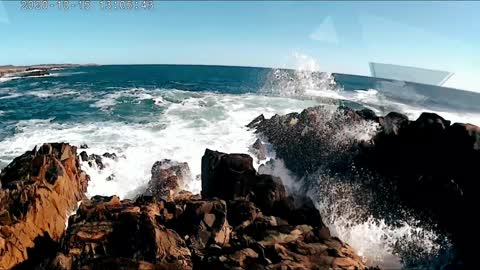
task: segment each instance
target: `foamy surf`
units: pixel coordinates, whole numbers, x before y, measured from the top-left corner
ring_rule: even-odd
[[[92,77],[80,75],[87,72],[67,72],[40,80],[18,79],[18,87],[0,87],[0,100],[11,107],[1,107],[0,118],[8,120],[0,122],[0,137],[0,167],[6,166],[15,157],[44,142],[69,142],[74,145],[89,144],[88,154],[117,153],[118,160],[104,159],[105,169],[90,167],[86,162],[81,165],[91,177],[87,196],[117,194],[122,198],[132,198],[142,191],[150,178],[151,168],[155,161],[166,158],[188,163],[192,172],[192,178],[188,185],[189,191],[200,192],[201,158],[206,148],[227,152],[247,153],[257,136],[244,126],[261,113],[268,117],[276,113],[285,114],[320,104],[326,104],[333,111],[346,101],[360,104],[373,110],[380,115],[393,111],[401,112],[414,119],[425,110],[436,112],[447,119],[457,122],[467,122],[480,125],[480,115],[474,112],[461,113],[452,109],[424,108],[425,97],[413,91],[397,94],[397,90],[408,88],[402,83],[383,85],[369,89],[346,90],[336,84],[331,74],[318,72],[321,68],[315,61],[305,56],[297,55],[299,62],[296,70],[272,70],[265,82],[251,90],[251,85],[242,80],[238,81],[222,78],[205,78],[191,82],[182,78],[169,78],[167,82],[158,79],[154,76],[145,78],[145,73],[137,73],[128,78],[118,77],[117,72],[120,67],[92,67]],[[324,175],[317,187],[328,187],[340,190],[344,197],[313,187],[309,189],[310,195],[315,201],[331,231],[352,246],[372,265],[379,265],[389,269],[409,265],[402,261],[405,253],[417,252],[425,258],[435,257],[443,236],[434,234],[431,230],[414,220],[407,218],[399,220],[400,226],[391,226],[383,219],[370,215],[368,208],[352,199],[357,195],[345,191],[361,189],[327,179]],[[329,137],[332,145],[341,148],[344,141],[353,138],[366,141],[376,127],[365,125],[344,129]],[[291,192],[302,192],[307,186],[288,170],[278,159],[274,168],[264,168],[265,172],[280,176]],[[99,82],[94,75],[97,70],[113,76]],[[413,101],[407,105],[392,96]],[[56,111],[68,102],[67,111]],[[33,115],[29,106],[41,113]],[[325,114],[325,121],[336,120]],[[174,76],[163,71],[162,76]],[[190,91],[177,90],[171,87],[182,88]],[[243,94],[245,89],[255,93]],[[18,118],[10,119],[11,114]],[[135,72],[135,67],[128,71]],[[275,158],[274,152],[270,157]]]
[[[53,119],[20,121],[16,126],[16,134],[0,142],[0,161],[5,164],[25,151],[44,142],[68,142],[75,145],[88,144],[87,153],[102,154],[106,152],[114,152],[119,156],[118,162],[105,158],[106,169],[100,170],[85,163],[81,165],[91,177],[88,190],[88,196],[99,195],[118,195],[122,198],[132,198],[143,188],[150,178],[150,171],[154,162],[166,158],[188,163],[191,169],[193,178],[187,188],[193,192],[199,192],[201,185],[197,177],[201,170],[201,158],[206,148],[228,152],[246,153],[255,140],[255,135],[244,126],[261,113],[270,116],[276,113],[282,114],[294,111],[299,111],[306,107],[314,105],[313,101],[304,101],[273,97],[265,97],[254,95],[224,95],[209,93],[196,94],[192,97],[183,91],[172,91],[168,94],[173,101],[177,99],[181,102],[162,102],[166,109],[162,114],[145,124],[131,124],[120,122],[82,123],[56,123]],[[115,104],[116,100],[121,98],[123,93],[111,98],[111,104]],[[151,99],[158,99],[154,93]],[[113,174],[113,180],[107,180]],[[132,93],[124,92],[128,96]]]

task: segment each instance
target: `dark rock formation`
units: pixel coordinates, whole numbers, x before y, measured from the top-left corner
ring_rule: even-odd
[[[211,243],[203,249],[193,248],[195,265],[202,269],[320,269],[324,268],[343,269],[365,269],[366,267],[350,248],[339,240],[331,237],[328,228],[323,224],[320,214],[309,198],[288,197],[280,178],[269,175],[257,175],[252,165],[252,159],[248,156],[241,154],[228,154],[212,151],[207,149],[202,160],[202,182],[204,199],[212,198],[220,198],[227,201],[227,207],[226,216],[229,224],[233,225],[228,245],[214,241],[207,237],[202,243]],[[218,228],[225,228],[224,217],[224,202],[218,202],[216,218],[209,221],[220,219]],[[198,209],[206,202],[196,202],[198,206],[193,209]],[[181,224],[200,223],[191,221]],[[208,209],[214,208],[208,205]],[[199,213],[207,212],[203,210]]]
[[[178,230],[181,231],[183,235],[188,235],[190,246],[197,250],[202,250],[211,245],[217,245],[221,247],[225,246],[229,244],[230,236],[232,229],[227,220],[227,207],[225,201],[219,200],[213,200],[209,201],[201,200],[196,201],[190,201],[186,203],[184,211],[180,217]]]
[[[105,153],[101,156],[115,160],[119,159],[118,158],[116,154],[115,153],[111,153],[107,152]]]
[[[152,174],[151,180],[148,184],[148,193],[156,198],[161,199],[172,200],[175,193],[179,192],[180,190],[184,188],[186,183],[191,180],[191,175],[189,167],[187,163],[181,163],[173,161],[166,159],[159,161],[155,162],[151,170]]]
[[[253,160],[249,155],[243,154],[227,154],[207,149],[202,159],[202,197],[206,198],[217,197],[227,200],[233,199],[240,196],[241,197],[246,196],[249,190],[245,189],[249,180],[256,176],[256,172],[253,166]]]
[[[102,161],[102,157],[98,155],[94,154],[89,155],[85,152],[87,151],[82,151],[79,155],[81,160],[89,163],[87,164],[91,167],[97,166],[96,167],[101,170],[105,168],[105,166]]]
[[[82,151],[79,155],[82,162],[88,162],[89,167],[95,167],[99,169],[99,170],[103,170],[105,168],[105,164],[103,162],[103,158],[108,158],[113,160],[117,160],[118,158],[116,154],[114,153],[110,153],[106,152],[101,156],[96,154],[92,154],[88,155],[86,151]],[[85,145],[81,145],[86,147],[80,149],[84,149],[89,147]]]
[[[75,147],[62,143],[45,144],[37,150],[36,148],[14,159],[0,174],[1,187],[0,192],[0,269],[8,269],[30,258],[39,257],[37,252],[48,252],[48,250],[39,250],[43,240],[54,241],[59,241],[64,231],[68,214],[72,212],[76,206],[78,201],[83,198],[89,178],[80,168]]]
[[[340,176],[366,185],[378,196],[375,207],[386,207],[382,211],[386,215],[400,208],[411,209],[416,216],[427,221],[431,221],[450,235],[463,258],[472,258],[468,247],[469,237],[473,220],[471,206],[478,204],[474,194],[478,188],[478,164],[480,164],[480,128],[469,124],[453,124],[434,113],[424,113],[414,122],[404,115],[392,112],[383,117],[378,117],[370,110],[355,111],[342,107],[331,113],[327,107],[320,106],[306,109],[299,114],[294,113],[283,116],[274,115],[271,119],[256,118],[249,126],[253,128],[272,144],[278,156],[283,159],[287,167],[299,176],[305,176],[320,170],[333,176]],[[364,141],[350,135],[357,127],[368,124],[368,121],[377,123],[380,127],[370,140]]]
[[[16,76],[21,77],[27,77],[38,76],[42,76],[49,75],[50,74],[48,70],[44,69],[36,69],[28,70],[28,68],[25,72],[17,73]]]
[[[265,144],[262,143],[260,139],[257,139],[253,145],[252,144],[251,150],[258,160],[265,160],[266,158],[266,154],[267,152]]]
[[[205,198],[212,198],[217,197],[226,200],[233,200],[239,198],[246,198],[254,203],[264,212],[270,214],[273,210],[274,205],[286,198],[286,192],[280,178],[269,175],[257,175],[253,165],[253,160],[250,156],[243,154],[227,154],[207,149],[202,159],[202,196]]]

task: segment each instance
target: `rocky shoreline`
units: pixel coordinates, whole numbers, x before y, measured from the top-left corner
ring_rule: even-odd
[[[355,111],[349,108],[341,107],[332,111],[325,105],[306,109],[300,113],[293,113],[282,116],[276,115],[267,120],[262,114],[247,126],[256,130],[262,139],[272,145],[275,150],[277,158],[283,159],[287,168],[303,179],[305,191],[319,187],[318,178],[332,177],[363,187],[364,197],[371,202],[369,211],[379,218],[388,220],[393,224],[401,217],[407,218],[411,216],[450,238],[457,254],[448,269],[463,269],[475,260],[474,252],[471,248],[471,236],[475,219],[472,206],[477,204],[476,193],[478,189],[478,167],[480,163],[480,128],[471,124],[453,123],[433,113],[423,113],[417,120],[409,120],[407,116],[394,112],[389,113],[385,116],[378,116],[372,111],[367,109]],[[359,138],[356,133],[363,134],[372,126],[376,127],[369,138]]]
[[[21,66],[0,66],[0,78],[17,77],[27,77],[42,76],[49,75],[51,70],[79,67],[84,65],[66,64],[52,64],[50,65],[43,65]]]
[[[207,149],[202,159],[202,195],[195,195],[180,189],[189,172],[187,164],[164,160],[154,164],[148,190],[134,200],[121,200],[116,196],[109,197],[95,196],[90,199],[83,198],[89,178],[81,169],[76,147],[63,144],[46,144],[17,158],[3,170],[0,176],[2,187],[0,194],[1,207],[0,230],[0,269],[349,269],[368,269],[365,264],[346,243],[331,235],[310,199],[303,197],[293,197],[288,195],[279,177],[258,174],[253,167],[253,159],[247,154],[227,154]],[[68,218],[78,202],[82,201],[74,214]]]
[[[252,157],[247,154],[228,154],[207,149],[202,158],[201,195],[182,190],[191,176],[187,162],[161,159],[154,164],[147,190],[133,200],[99,196],[85,198],[89,177],[80,167],[81,160],[101,170],[103,158],[117,159],[115,153],[106,153],[102,156],[77,153],[77,147],[64,143],[50,143],[29,151],[13,160],[0,174],[0,269],[299,269],[379,269],[373,265],[368,265],[348,244],[331,235],[314,203],[308,196],[308,189],[315,188],[309,177],[320,172],[338,176],[364,184],[374,192],[377,202],[374,209],[379,215],[395,214],[392,206],[403,205],[438,225],[438,229],[449,235],[458,251],[455,261],[444,269],[467,269],[474,252],[469,246],[474,223],[470,206],[475,204],[474,196],[480,160],[480,128],[467,124],[453,124],[437,115],[425,113],[413,122],[399,113],[391,113],[383,118],[368,110],[356,111],[341,107],[333,110],[321,106],[282,116],[276,115],[270,119],[260,116],[247,125],[258,133],[259,138],[252,147],[252,152],[260,159],[266,159],[267,144],[274,147],[277,158],[283,159],[287,168],[303,179],[305,191],[293,193],[285,187],[281,178],[266,173],[265,164],[255,171]],[[370,137],[357,136],[355,131],[366,131],[371,133]]]

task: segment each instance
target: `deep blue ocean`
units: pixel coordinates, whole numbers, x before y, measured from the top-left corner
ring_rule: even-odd
[[[88,153],[116,152],[120,157],[118,161],[106,160],[106,170],[84,167],[93,180],[89,183],[88,195],[119,195],[123,198],[133,197],[144,187],[149,178],[152,164],[157,160],[164,158],[188,162],[192,172],[192,179],[187,188],[199,192],[200,159],[206,148],[227,152],[247,152],[257,137],[244,126],[261,113],[268,117],[276,113],[283,114],[322,104],[334,110],[338,105],[371,108],[380,115],[397,110],[415,119],[422,111],[433,111],[454,122],[469,122],[480,126],[480,94],[461,90],[419,84],[343,74],[327,74],[302,70],[292,70],[246,67],[182,65],[112,65],[82,67],[53,71],[47,76],[27,78],[0,78],[0,168],[4,167],[15,157],[43,142],[64,141],[77,145],[89,144]],[[409,239],[414,231],[423,229],[406,221],[403,228],[392,228],[378,220],[355,224],[337,219],[329,224],[338,235],[357,249],[369,262],[387,266],[397,265],[397,260],[390,249],[401,239]],[[424,249],[429,252],[435,252],[435,233],[428,231],[422,231],[424,238],[415,241],[421,241]],[[358,136],[363,138],[375,130],[375,126],[365,126],[360,130],[350,131],[347,136]]]

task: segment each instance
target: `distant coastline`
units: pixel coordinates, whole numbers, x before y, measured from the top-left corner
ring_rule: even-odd
[[[84,66],[95,66],[95,64],[88,64],[84,65],[74,64],[42,64],[38,65],[18,66],[6,65],[0,66],[0,78],[7,77],[24,77],[37,76],[48,75],[50,70],[70,68]]]

